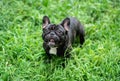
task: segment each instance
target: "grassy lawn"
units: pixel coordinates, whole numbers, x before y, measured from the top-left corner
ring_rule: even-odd
[[[0,0],[0,81],[119,81],[120,79],[120,5],[120,1],[118,0]],[[72,56],[70,57],[72,58],[67,59],[66,67],[64,69],[62,66],[62,59],[57,57],[53,59],[51,63],[48,64],[44,63],[45,57],[46,56],[44,50],[42,46],[43,41],[41,36],[42,32],[42,17],[45,15],[49,16],[52,22],[54,23],[58,23],[66,17],[70,16],[74,16],[76,17],[84,24],[85,28],[86,36],[85,38],[86,40],[83,46],[83,48],[79,48],[77,45],[73,46],[73,50],[70,52]]]

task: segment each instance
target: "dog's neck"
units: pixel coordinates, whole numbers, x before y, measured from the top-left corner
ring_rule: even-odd
[[[57,55],[57,47],[51,47],[49,51],[50,54]]]

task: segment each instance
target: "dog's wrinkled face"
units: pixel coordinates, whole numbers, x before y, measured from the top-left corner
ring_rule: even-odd
[[[43,33],[42,37],[43,35],[43,40],[46,42],[49,47],[57,47],[63,43],[64,43],[64,42],[66,38],[66,32],[64,28],[60,25],[50,24],[48,24],[48,26],[47,24],[45,28],[43,28]]]
[[[44,16],[43,19],[43,32],[42,36],[45,43],[51,48],[52,47],[53,48],[54,47],[58,47],[64,43],[65,43],[67,34],[67,29],[66,31],[65,26],[64,28],[62,24],[57,25],[55,24],[50,24],[50,21],[48,17],[46,16]]]

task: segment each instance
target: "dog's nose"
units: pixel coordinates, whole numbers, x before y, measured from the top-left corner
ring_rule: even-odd
[[[54,35],[56,33],[52,32],[51,31],[50,35]]]

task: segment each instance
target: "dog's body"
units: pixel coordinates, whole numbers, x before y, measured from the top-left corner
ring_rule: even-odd
[[[66,51],[67,49],[71,47],[72,44],[76,38],[77,35],[80,39],[80,43],[81,45],[83,44],[85,40],[84,37],[85,33],[83,27],[79,21],[75,18],[71,17],[72,18],[65,18],[61,23],[57,25],[55,24],[51,24],[49,18],[46,16],[44,16],[43,19],[43,32],[42,37],[44,41],[43,46],[45,50],[47,55],[50,57],[52,53],[53,54],[59,56],[66,56],[64,55],[68,53],[68,51]]]

